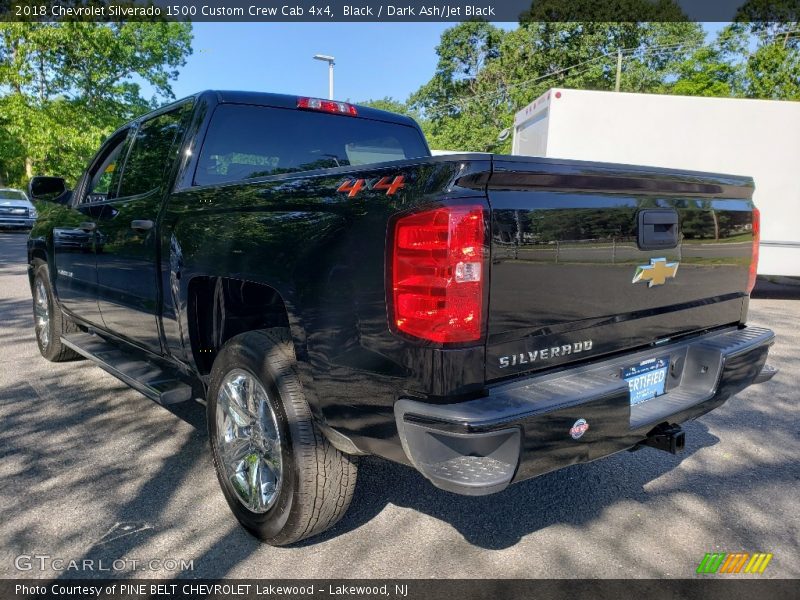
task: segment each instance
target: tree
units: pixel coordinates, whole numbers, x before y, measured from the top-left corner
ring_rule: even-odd
[[[387,96],[383,98],[374,100],[369,100],[356,103],[360,105],[404,115],[419,120],[420,117],[417,111],[414,110],[406,103]]]
[[[429,132],[432,147],[484,151],[509,151],[510,139],[500,142],[496,137],[501,130],[512,125],[514,113],[553,86],[587,89],[614,89],[617,52],[623,50],[622,91],[654,91],[677,72],[678,67],[693,50],[702,45],[704,36],[700,24],[685,22],[632,23],[582,22],[524,22],[516,29],[506,33],[486,23],[464,23],[446,31],[437,50],[440,58],[433,78],[411,97],[411,105],[432,121]]]
[[[748,58],[745,71],[747,84],[746,95],[753,98],[772,99],[800,100],[800,53],[796,47],[784,46],[776,39],[772,43],[762,45]]]
[[[764,20],[745,23],[734,23],[728,28],[733,32],[749,34],[753,42],[742,63],[743,73],[743,95],[751,98],[800,100],[800,21],[769,22]]]
[[[681,62],[677,68],[677,79],[663,85],[660,91],[673,94],[697,96],[733,97],[742,95],[742,69],[738,63],[747,49],[748,40],[743,31],[737,31],[730,28],[724,28],[719,33],[715,41],[710,44],[700,46]]]
[[[75,179],[103,138],[124,122],[150,109],[162,100],[174,98],[170,84],[191,52],[191,24],[161,21],[147,22],[103,23],[65,21],[56,23],[0,22],[0,105],[3,109],[0,115],[0,177],[19,184],[37,172],[49,172]],[[151,85],[157,94],[149,100],[143,98],[136,77]]]
[[[409,99],[410,106],[422,114],[426,122],[424,129],[432,146],[440,149],[487,150],[492,146],[499,130],[506,126],[508,111],[497,91],[502,82],[494,80],[493,75],[496,71],[488,69],[489,65],[500,58],[501,46],[505,33],[500,29],[486,22],[471,21],[459,24],[445,31],[436,50],[439,58],[433,78]]]

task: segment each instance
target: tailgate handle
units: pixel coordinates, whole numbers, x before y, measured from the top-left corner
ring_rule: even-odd
[[[678,244],[678,213],[673,209],[647,209],[639,212],[638,217],[638,247],[642,250],[655,250],[675,248]]]

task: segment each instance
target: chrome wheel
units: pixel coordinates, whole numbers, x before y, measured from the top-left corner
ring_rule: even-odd
[[[282,478],[282,445],[276,416],[264,387],[254,375],[242,369],[232,369],[222,380],[216,402],[216,423],[219,458],[227,479],[231,484],[240,502],[252,512],[263,513],[269,510],[274,503],[280,490]]]
[[[47,348],[49,344],[49,322],[50,324],[48,297],[46,289],[42,280],[37,277],[35,286],[34,305],[34,310],[35,328],[37,336],[43,348]]]

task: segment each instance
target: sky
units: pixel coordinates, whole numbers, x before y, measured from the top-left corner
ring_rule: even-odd
[[[328,97],[328,63],[311,59],[315,53],[335,56],[335,98],[357,102],[390,96],[403,101],[433,76],[437,58],[435,50],[442,32],[453,23],[195,23],[193,27],[194,37],[194,52],[173,85],[174,94],[179,98],[207,89],[233,89]],[[149,95],[148,86],[143,86],[144,94]]]
[[[444,30],[454,24],[447,23],[194,23],[194,51],[172,86],[177,99],[205,89],[223,89],[257,91],[328,97],[328,68],[326,63],[311,59],[315,53],[335,56],[335,99],[357,102],[389,96],[402,101],[430,79],[434,72],[437,59],[435,49]],[[516,23],[495,23],[502,28],[510,29],[516,27]],[[705,25],[708,32],[716,31],[721,24]],[[147,97],[152,93],[147,85],[143,85],[143,91]]]

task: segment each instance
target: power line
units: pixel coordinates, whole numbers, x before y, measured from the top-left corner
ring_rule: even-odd
[[[641,56],[651,54],[660,54],[677,51],[694,47],[699,49],[706,44],[704,40],[688,40],[680,43],[655,45],[644,48],[640,47],[631,47],[607,52],[587,60],[545,74],[525,81],[513,83],[500,90],[474,95],[467,98],[460,99],[440,106],[441,111],[456,107],[463,108],[466,104],[483,98],[504,96],[510,90],[540,82],[554,76],[566,73],[582,66],[607,58],[615,58],[620,51],[623,56]],[[795,33],[800,33],[800,28],[774,33],[764,32],[760,34],[750,34],[755,37],[764,39],[768,37],[778,38],[788,35],[794,37]],[[592,69],[588,68],[576,73],[572,73],[573,77],[587,72]]]
[[[536,83],[551,77],[570,71],[574,69],[603,59],[612,57],[616,58],[618,51],[613,50],[592,58],[545,74],[531,79],[509,85],[502,90],[475,95],[464,99],[455,101],[441,106],[442,110],[462,105],[466,102],[492,96],[499,96],[514,88],[526,86],[532,83]],[[670,49],[674,52],[684,46],[702,44],[703,42],[686,41],[678,44],[656,45],[643,49],[639,47],[623,48],[619,50],[625,56],[631,56],[635,54],[646,54],[661,49]],[[588,72],[588,68],[580,73]]]
[[[466,101],[471,101],[491,96],[498,96],[503,94],[512,89],[534,83],[571,70],[578,67],[594,62],[603,58],[606,58],[611,55],[607,53],[588,60],[554,71],[548,73],[522,82],[518,82],[507,86],[501,91],[486,92],[482,94],[478,94],[462,100],[456,101],[443,105],[441,108],[445,109],[457,106],[462,104]]]
[[[787,34],[800,33],[800,28],[796,29],[792,29],[786,31],[772,32],[765,31],[761,33],[752,33],[751,36],[761,38],[772,37],[777,38],[783,36]]]
[[[446,109],[464,105],[469,102],[488,97],[504,95],[510,90],[542,81],[551,77],[565,73],[577,68],[604,59],[617,57],[617,51],[612,52],[607,52],[593,58],[545,74],[528,80],[511,84],[505,87],[501,90],[474,95],[467,98],[461,99],[441,106],[442,109]],[[632,50],[640,50],[638,49],[621,49],[622,55],[633,55]],[[588,72],[592,68],[588,68],[576,73],[572,73],[572,76]]]

